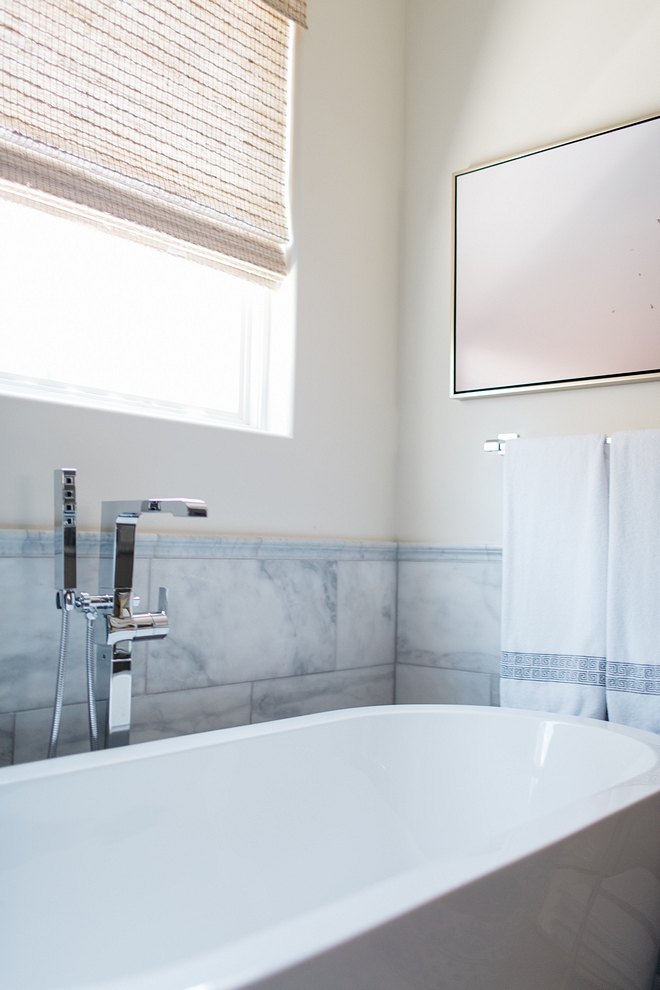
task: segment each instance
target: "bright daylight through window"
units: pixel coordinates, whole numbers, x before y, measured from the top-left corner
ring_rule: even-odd
[[[294,350],[294,284],[285,264],[289,242],[287,167],[292,22],[305,21],[305,0],[61,0],[7,0],[0,23],[0,52],[5,70],[0,87],[0,255],[3,289],[0,392],[99,408],[279,433],[290,433]]]

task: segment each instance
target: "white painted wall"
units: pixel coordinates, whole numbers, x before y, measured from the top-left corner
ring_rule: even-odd
[[[294,436],[292,440],[0,398],[0,526],[45,527],[52,525],[51,471],[67,463],[79,468],[82,528],[96,529],[100,500],[152,494],[188,494],[209,500],[211,519],[194,525],[199,532],[413,540],[465,543],[500,542],[502,459],[482,452],[483,439],[504,432],[538,435],[660,426],[660,383],[458,401],[449,399],[451,173],[483,161],[660,111],[660,0],[348,0],[309,0],[309,32],[300,32],[297,64],[293,185],[298,279],[298,337]],[[394,511],[396,414],[395,403],[399,217],[402,158],[404,11],[406,64],[405,178],[399,390],[398,523]]]
[[[81,528],[97,529],[101,500],[159,495],[190,495],[208,500],[211,519],[186,526],[184,532],[261,534],[380,539],[394,536],[395,378],[397,314],[397,276],[402,148],[404,0],[309,0],[309,31],[299,32],[295,91],[293,182],[298,284],[297,363],[294,438],[287,439],[76,409],[27,400],[0,398],[0,527],[52,527],[52,469],[63,465],[78,467]],[[176,528],[162,519],[158,529]]]
[[[660,0],[407,0],[405,176],[403,254],[402,323],[399,367],[400,428],[398,534],[401,539],[455,543],[500,543],[502,458],[483,453],[483,440],[505,431],[529,436],[660,427],[660,382],[536,394],[456,400],[448,398],[451,318],[451,172],[660,111]]]

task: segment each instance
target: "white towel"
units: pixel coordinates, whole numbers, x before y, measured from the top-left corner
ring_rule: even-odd
[[[589,435],[508,441],[505,455],[501,697],[501,706],[605,718],[605,648],[608,535],[608,477],[605,435]]]
[[[660,733],[660,430],[645,430],[613,434],[611,448],[610,548],[608,591],[607,689],[608,716],[611,721]]]

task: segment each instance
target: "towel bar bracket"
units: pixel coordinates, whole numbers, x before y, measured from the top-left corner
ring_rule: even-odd
[[[504,434],[498,434],[497,439],[491,439],[484,442],[484,451],[491,452],[495,452],[503,455],[505,451],[506,441],[519,438],[519,435],[515,433],[508,433]]]
[[[513,433],[509,433],[505,434],[498,434],[497,439],[489,439],[484,442],[484,452],[495,452],[501,455],[505,454],[506,443],[507,441],[519,438],[519,434]],[[611,437],[607,436],[605,438],[605,444],[611,444]]]

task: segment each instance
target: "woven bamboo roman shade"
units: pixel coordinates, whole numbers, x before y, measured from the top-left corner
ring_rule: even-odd
[[[0,176],[3,194],[10,195],[16,184],[36,190],[46,210],[56,197],[104,220],[118,219],[126,232],[156,232],[166,247],[174,238],[200,259],[273,284],[286,274],[284,247],[289,238],[286,203],[286,157],[289,18],[305,24],[305,0],[47,0],[4,0],[0,14],[0,56],[3,68],[0,87]]]

